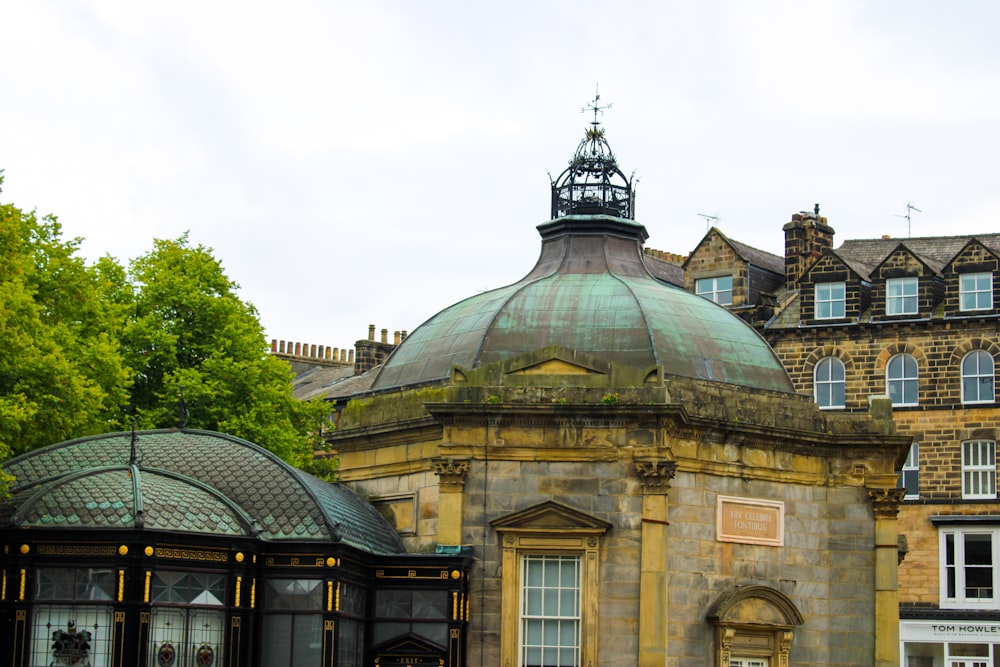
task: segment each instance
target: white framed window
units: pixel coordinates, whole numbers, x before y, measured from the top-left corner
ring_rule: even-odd
[[[997,479],[996,462],[996,442],[991,440],[971,440],[962,443],[962,498],[967,499],[996,499],[996,483]]]
[[[973,350],[964,357],[961,364],[962,388],[962,403],[992,403],[995,399],[994,363],[993,356],[983,350]]]
[[[918,314],[918,279],[913,277],[886,279],[886,315],[894,315]]]
[[[943,527],[939,531],[941,573],[940,608],[993,609],[998,608],[996,567],[998,544],[996,527]]]
[[[526,667],[575,667],[580,664],[581,600],[581,556],[575,555],[526,554],[522,556],[520,623],[521,666]]]
[[[904,499],[915,499],[919,498],[919,443],[913,442],[910,448],[906,459],[900,471],[898,487],[905,489]]]
[[[978,273],[961,274],[959,278],[960,306],[960,311],[988,310],[993,308],[993,274],[988,272]]]
[[[844,282],[834,282],[830,283],[818,283],[814,287],[815,319],[837,319],[845,317],[846,307],[846,287]]]
[[[721,305],[732,305],[733,280],[731,276],[720,276],[717,277],[697,279],[695,285],[697,294],[715,302]]]
[[[835,357],[825,357],[818,362],[814,370],[814,393],[816,402],[821,409],[831,409],[844,408],[846,388],[845,379],[845,367],[841,360]]]
[[[887,364],[886,375],[886,382],[887,392],[894,406],[910,406],[918,404],[918,368],[917,363],[913,356],[908,354],[899,354],[892,357]]]

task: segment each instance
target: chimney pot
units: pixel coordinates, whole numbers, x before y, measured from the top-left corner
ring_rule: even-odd
[[[388,341],[388,329],[384,328],[381,331],[381,342],[383,343],[387,343]]]
[[[347,362],[353,364],[354,362],[354,350],[349,350],[348,353],[348,357]]]
[[[271,343],[271,352],[276,354],[277,350],[277,340],[272,338]]]
[[[294,355],[297,356],[301,356],[301,343],[297,342],[294,345]]]
[[[375,339],[375,330],[376,328],[374,324],[370,324],[369,326],[368,339],[370,341],[374,341]]]
[[[394,345],[399,345],[401,340],[401,336],[400,331],[399,332],[398,330],[394,332]]]

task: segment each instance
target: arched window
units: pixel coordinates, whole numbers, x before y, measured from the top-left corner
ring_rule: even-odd
[[[816,403],[823,409],[833,409],[845,407],[845,368],[843,362],[835,357],[827,357],[820,360],[816,365],[814,371],[814,392]]]
[[[886,383],[888,393],[894,406],[910,406],[918,404],[918,367],[915,358],[908,354],[897,354],[890,359],[887,366]]]
[[[961,364],[962,386],[962,403],[992,403],[995,399],[994,362],[992,355],[983,350],[973,350],[964,357]]]

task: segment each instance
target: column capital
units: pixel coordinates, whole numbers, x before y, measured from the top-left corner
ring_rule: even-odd
[[[874,511],[874,515],[876,519],[896,519],[906,490],[902,488],[868,488],[867,492]]]
[[[465,458],[438,457],[431,460],[435,473],[440,477],[440,490],[443,492],[460,492],[463,490],[465,481],[469,468],[470,459]]]
[[[674,478],[677,468],[677,462],[663,459],[638,459],[633,462],[642,485],[644,493],[660,494],[668,492],[670,481]]]

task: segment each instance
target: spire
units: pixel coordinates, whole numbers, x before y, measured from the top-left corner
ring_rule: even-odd
[[[599,92],[595,92],[595,99],[580,111],[593,111],[594,117],[567,168],[552,183],[552,219],[573,215],[588,215],[601,214],[634,220],[634,198],[631,179],[626,177],[619,168],[605,136],[599,117],[611,104],[601,105]]]

